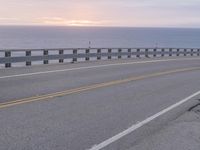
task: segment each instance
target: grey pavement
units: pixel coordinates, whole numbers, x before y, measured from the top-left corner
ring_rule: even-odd
[[[0,149],[4,150],[85,150],[121,132],[139,121],[143,120],[148,117],[179,101],[184,98],[200,90],[200,70],[178,73],[150,78],[112,86],[92,90],[35,102],[0,109]],[[161,62],[120,65],[77,70],[19,77],[7,78],[0,79],[0,102],[6,102],[27,97],[55,92],[87,85],[122,79],[132,76],[138,76],[163,71],[183,68],[196,67],[200,67],[200,59],[194,60],[185,60]],[[87,63],[80,63],[68,65],[54,65],[17,68],[5,69],[0,70],[0,76],[7,76],[25,73],[72,68],[78,68],[87,66],[102,65],[113,63],[118,63],[153,60],[154,59],[135,60],[130,59],[128,60],[91,62]],[[145,133],[142,138],[145,138]],[[194,101],[197,99],[191,99]]]
[[[189,111],[188,111],[173,121],[169,123],[159,131],[145,138],[133,147],[128,150],[199,150],[200,148],[200,106],[198,106],[193,109]]]

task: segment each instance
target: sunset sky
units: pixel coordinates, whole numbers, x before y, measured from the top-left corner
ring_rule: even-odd
[[[200,0],[0,0],[0,25],[50,25],[73,26],[119,26],[142,27],[200,27]]]

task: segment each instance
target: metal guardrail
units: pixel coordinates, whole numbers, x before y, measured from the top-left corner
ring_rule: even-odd
[[[13,63],[17,63],[24,62],[26,66],[31,66],[32,62],[39,61],[43,61],[43,64],[48,64],[50,60],[58,60],[57,63],[64,63],[66,59],[67,60],[72,60],[69,62],[73,63],[78,61],[78,59],[84,59],[84,61],[88,61],[92,58],[96,58],[96,60],[101,60],[102,58],[107,59],[119,58],[117,59],[126,58],[130,58],[137,57],[135,58],[146,57],[150,57],[183,56],[200,56],[200,48],[63,48],[61,49],[26,49],[4,50],[0,50],[0,64],[2,64],[7,68],[11,67]],[[32,53],[36,53],[33,56]],[[50,54],[49,52],[54,52]]]

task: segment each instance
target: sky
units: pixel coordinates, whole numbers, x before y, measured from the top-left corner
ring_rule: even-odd
[[[70,26],[116,26],[139,27],[181,27],[196,28],[200,28],[200,0],[0,0],[0,25],[47,25]]]

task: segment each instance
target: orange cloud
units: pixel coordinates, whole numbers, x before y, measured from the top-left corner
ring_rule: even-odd
[[[68,20],[64,18],[56,17],[48,18],[50,17],[43,17],[45,18],[41,18],[38,20],[42,23],[49,25],[59,25],[74,26],[101,26],[107,24],[105,23],[109,23],[106,21],[102,21],[86,20]]]

